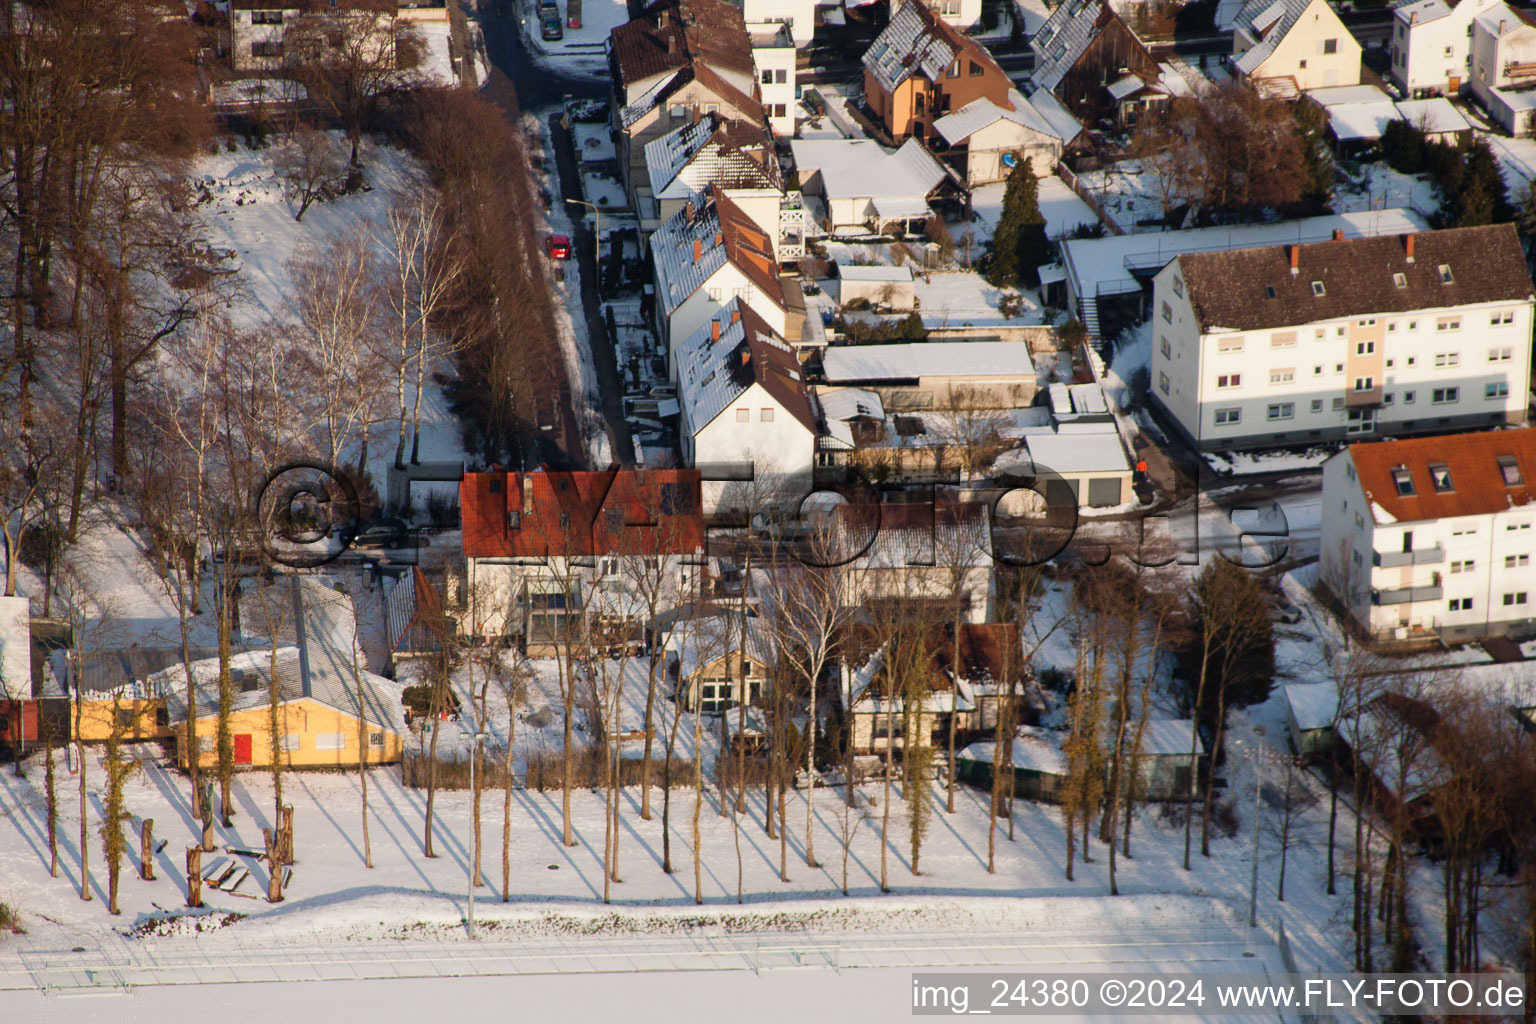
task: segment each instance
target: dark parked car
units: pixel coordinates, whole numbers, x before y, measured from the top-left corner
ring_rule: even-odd
[[[547,41],[557,41],[563,39],[564,30],[560,17],[556,15],[541,16],[541,34],[543,39]]]
[[[405,547],[408,541],[409,529],[405,522],[397,518],[382,518],[360,528],[353,541],[354,547],[384,549]]]

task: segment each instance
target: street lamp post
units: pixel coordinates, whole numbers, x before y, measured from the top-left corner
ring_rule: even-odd
[[[579,199],[565,198],[566,203],[584,207],[593,211],[595,220],[594,233],[594,261],[596,277],[593,284],[596,293],[600,300],[602,296],[601,271],[601,209],[594,203]]]
[[[468,937],[472,940],[477,938],[474,914],[475,898],[474,891],[477,880],[474,853],[468,855],[468,877],[466,923]],[[471,795],[475,790],[475,774],[479,748],[486,736],[485,732],[476,732],[472,734],[466,732],[462,734],[472,739],[470,762],[470,785]]]

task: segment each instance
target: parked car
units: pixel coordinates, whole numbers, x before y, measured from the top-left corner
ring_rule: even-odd
[[[551,234],[546,237],[545,248],[546,254],[549,258],[559,260],[567,260],[571,258],[571,243],[568,236],[557,234]]]
[[[557,3],[552,0],[542,0],[538,5],[538,14],[541,19],[552,16],[558,18],[560,15]]]
[[[541,36],[546,41],[557,41],[563,39],[564,30],[560,16],[556,15],[546,15],[541,17]]]
[[[353,539],[354,547],[385,549],[406,547],[410,530],[405,522],[397,518],[381,518],[362,527]]]

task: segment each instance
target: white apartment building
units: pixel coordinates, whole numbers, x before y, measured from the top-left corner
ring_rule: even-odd
[[[1508,224],[1386,236],[1302,244],[1180,255],[1153,278],[1151,396],[1183,438],[1197,449],[1258,448],[1325,440],[1450,431],[1525,422],[1530,389],[1533,288],[1515,228]]]
[[[1471,33],[1471,87],[1476,98],[1485,106],[1493,120],[1514,136],[1536,135],[1536,85],[1536,20],[1528,13],[1498,2],[1473,18]]]
[[[1348,610],[1360,631],[1379,640],[1439,639],[1448,643],[1496,635],[1536,636],[1536,441],[1536,430],[1525,428],[1350,445],[1324,463],[1320,578]]]
[[[233,0],[229,3],[227,48],[232,67],[238,71],[277,71],[295,58],[291,48],[300,43],[313,46],[317,39],[330,36],[325,30],[330,25],[339,36],[343,19],[354,23],[350,30],[356,38],[379,47],[393,47],[397,10],[394,0],[249,0]]]
[[[794,47],[806,47],[812,40],[815,28],[817,0],[742,0],[741,7],[749,32],[755,34],[758,30],[757,26],[781,24],[789,30]]]
[[[1470,83],[1472,24],[1477,15],[1498,4],[1500,0],[1462,0],[1453,4],[1443,0],[1412,0],[1395,7],[1392,30],[1390,79],[1408,97],[1422,97],[1440,95],[1454,96]]]
[[[785,136],[794,135],[797,104],[796,66],[796,41],[788,24],[772,22],[749,23],[747,28],[751,41],[751,54],[763,109],[770,127],[774,133]]]

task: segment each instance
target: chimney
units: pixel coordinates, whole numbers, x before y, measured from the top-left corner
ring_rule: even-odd
[[[1345,234],[1343,228],[1333,228],[1332,239],[1335,241],[1341,241],[1345,240]]]
[[[714,236],[714,244],[717,246],[723,244],[723,232],[717,231]]]
[[[740,365],[744,367],[748,366],[750,363],[750,349],[745,347],[741,350],[741,361]]]
[[[711,326],[712,341],[719,342],[721,335],[721,322],[717,319],[711,319]]]
[[[1288,245],[1289,256],[1290,272],[1293,276],[1299,274],[1299,245]]]
[[[693,202],[690,200],[685,203],[684,211],[685,215],[685,222],[690,225],[693,223],[695,215],[695,207]]]
[[[694,239],[694,253],[693,258],[695,263],[698,263],[702,257],[702,240],[698,239]]]
[[[733,324],[739,321],[741,317],[740,310],[739,308],[733,308],[731,312],[731,321]]]
[[[1406,235],[1404,240],[1406,263],[1413,264],[1415,257],[1415,235],[1411,233]]]
[[[692,122],[696,125],[701,121],[702,117],[701,107],[695,106],[692,109]]]
[[[676,54],[678,47],[678,37],[674,34],[669,34],[667,40],[667,52],[670,54]]]

